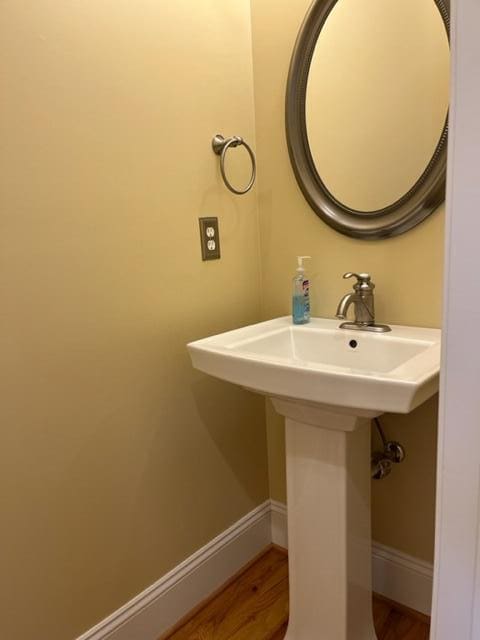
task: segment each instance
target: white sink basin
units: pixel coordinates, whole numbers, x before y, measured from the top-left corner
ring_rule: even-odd
[[[287,316],[188,344],[194,367],[209,374],[270,396],[277,411],[286,417],[286,443],[289,553],[290,611],[286,640],[309,640],[315,638],[334,640],[376,640],[371,608],[370,419],[384,412],[407,413],[438,391],[439,379],[441,334],[440,330],[393,326],[391,332],[381,334],[339,329],[337,321],[318,318],[303,326],[295,326]]]
[[[319,318],[312,319],[310,324],[301,326],[293,325],[289,316],[232,331],[188,344],[193,365],[198,369],[217,377],[268,395],[327,405],[345,410],[351,409],[355,415],[389,412],[408,413],[438,391],[441,330],[398,326],[393,326],[390,333],[379,334],[339,329],[338,321]]]

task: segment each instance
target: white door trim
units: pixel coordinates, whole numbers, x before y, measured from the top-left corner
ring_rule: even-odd
[[[480,550],[479,546],[480,504],[480,87],[479,79],[480,55],[479,27],[480,23],[480,4],[478,0],[452,0],[452,89],[448,170],[444,322],[439,432],[435,573],[431,639],[436,640],[478,640],[480,636]]]

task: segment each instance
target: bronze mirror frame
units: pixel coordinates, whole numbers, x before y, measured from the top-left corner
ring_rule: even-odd
[[[445,198],[448,128],[448,115],[436,149],[424,172],[410,190],[394,203],[376,211],[364,212],[349,208],[336,199],[326,186],[318,173],[309,147],[306,123],[306,95],[309,71],[316,44],[322,29],[338,0],[315,0],[309,10],[302,25],[293,51],[287,83],[286,102],[286,133],[290,160],[301,191],[316,214],[325,222],[340,233],[354,238],[379,239],[402,234],[420,223],[438,208]],[[450,28],[450,0],[433,0],[442,16],[448,40]]]

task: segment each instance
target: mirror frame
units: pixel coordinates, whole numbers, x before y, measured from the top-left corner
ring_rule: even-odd
[[[448,112],[443,130],[433,156],[421,176],[408,192],[390,206],[371,212],[363,212],[345,206],[328,190],[317,171],[309,146],[306,122],[306,95],[309,71],[316,44],[322,29],[338,0],[314,0],[303,22],[294,48],[287,82],[286,103],[286,133],[290,160],[301,191],[316,214],[331,227],[347,236],[366,239],[380,239],[404,233],[420,223],[438,208],[445,198],[448,130]],[[448,40],[450,29],[450,0],[433,0],[442,16]]]

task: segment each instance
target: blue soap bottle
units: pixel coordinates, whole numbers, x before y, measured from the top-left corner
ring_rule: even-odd
[[[305,269],[303,263],[304,259],[310,259],[310,256],[297,256],[298,264],[295,277],[293,279],[292,304],[292,316],[294,324],[307,324],[310,320],[310,283],[305,273]]]

